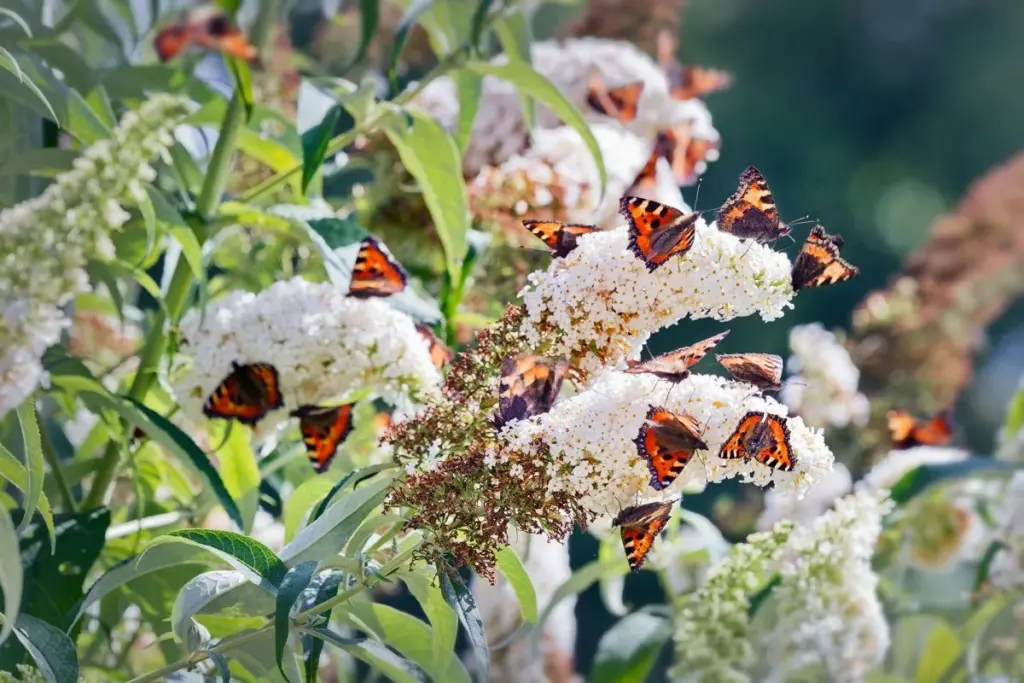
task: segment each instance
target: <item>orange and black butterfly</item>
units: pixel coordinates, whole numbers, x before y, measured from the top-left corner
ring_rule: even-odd
[[[564,357],[554,360],[531,354],[524,354],[517,356],[508,356],[503,361],[499,386],[499,402],[498,409],[493,419],[493,423],[498,430],[512,419],[522,420],[548,411],[557,397],[568,369],[568,361]]]
[[[778,355],[762,353],[742,353],[738,354],[717,354],[716,359],[735,379],[755,385],[763,391],[776,392],[781,390],[782,384],[783,359]]]
[[[576,248],[579,237],[599,230],[594,225],[567,224],[551,220],[522,220],[523,225],[533,234],[542,240],[553,253],[555,258],[563,258]]]
[[[636,256],[643,260],[649,271],[653,271],[667,262],[671,256],[685,254],[693,246],[696,235],[695,224],[700,215],[697,211],[686,215],[681,211],[653,200],[630,196],[625,196],[620,199],[620,214],[626,218],[629,224],[629,246]]]
[[[723,332],[701,341],[661,355],[648,361],[627,361],[627,368],[625,372],[629,374],[651,374],[661,379],[676,383],[681,381],[690,375],[689,370],[695,365],[713,348],[729,334],[727,330]]]
[[[407,282],[407,275],[400,265],[383,249],[378,241],[372,237],[366,237],[362,242],[355,261],[351,279],[349,295],[359,298],[391,296],[404,290]]]
[[[603,80],[599,73],[595,70],[590,73],[588,84],[587,105],[600,114],[614,118],[624,124],[635,120],[638,110],[638,104],[644,88],[644,81],[632,82],[622,86],[611,89],[607,89]]]
[[[738,189],[717,212],[717,224],[719,229],[744,239],[754,239],[762,243],[771,242],[790,233],[790,227],[781,223],[773,196],[763,175],[754,166],[748,166],[740,176]]]
[[[792,472],[797,462],[790,443],[790,433],[785,418],[762,412],[747,412],[733,433],[721,447],[719,457],[724,459],[751,458],[774,469]]]
[[[159,31],[154,40],[154,46],[159,59],[164,62],[171,60],[187,48],[194,45],[204,49],[217,50],[235,58],[250,62],[257,59],[257,50],[224,13],[213,7],[201,7],[189,13],[176,23]]]
[[[840,250],[844,243],[842,235],[828,235],[822,226],[815,224],[792,266],[792,286],[794,291],[806,288],[823,286],[847,280],[858,275],[860,270],[840,257]]]
[[[693,66],[683,66],[676,57],[676,42],[670,31],[662,30],[657,37],[657,60],[668,81],[671,96],[677,100],[700,98],[729,87],[733,83],[730,73],[715,69]]]
[[[705,167],[706,158],[711,151],[717,150],[720,144],[717,140],[694,138],[690,133],[691,124],[684,124],[657,134],[654,148],[648,160],[633,183],[634,188],[650,189],[656,186],[657,162],[663,158],[667,160],[672,170],[674,180],[677,185],[689,185],[695,182]]]
[[[646,419],[634,441],[640,455],[645,461],[651,474],[650,485],[657,490],[664,490],[680,475],[697,450],[707,450],[707,444],[701,439],[697,421],[690,415],[673,413],[662,407],[651,405],[646,415]]]
[[[453,351],[439,339],[428,325],[422,323],[418,323],[415,328],[427,342],[429,346],[429,352],[433,363],[438,370],[442,370],[445,367],[453,360],[455,355]]]
[[[889,411],[887,415],[888,428],[890,432],[893,449],[898,450],[921,445],[930,446],[944,446],[949,444],[953,437],[952,411],[947,409],[941,412],[927,421],[919,420],[906,411],[900,410]]]
[[[677,500],[658,502],[625,508],[613,519],[613,526],[621,527],[620,533],[627,560],[631,571],[636,571],[640,569],[652,547],[654,541],[664,528],[670,517],[672,509]]]
[[[310,462],[318,473],[326,472],[340,445],[349,435],[353,429],[352,412],[354,403],[335,406],[302,405],[290,414],[299,419],[299,426]]]
[[[204,404],[203,413],[210,418],[236,419],[247,425],[256,425],[268,412],[283,407],[283,399],[280,389],[277,369],[272,364],[264,363],[240,364],[232,361],[232,371],[213,391]]]

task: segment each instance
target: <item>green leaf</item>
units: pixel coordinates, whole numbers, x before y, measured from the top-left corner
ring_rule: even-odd
[[[435,120],[423,112],[408,110],[408,114],[413,122],[409,129],[389,128],[387,133],[408,172],[416,179],[445,252],[448,275],[454,283],[461,275],[461,265],[468,249],[467,234],[470,224],[467,188],[462,174],[459,150],[449,133]]]
[[[25,457],[25,465],[28,476],[26,495],[24,506],[25,510],[24,516],[19,527],[19,531],[23,530],[31,520],[38,506],[45,478],[45,463],[33,397],[31,397],[17,408],[17,415],[20,427]]]
[[[0,476],[7,480],[24,493],[29,487],[28,471],[25,466],[0,442]],[[53,515],[49,501],[45,493],[40,493],[38,504],[38,509],[43,519],[47,529],[52,552],[55,552],[56,536]]]
[[[432,627],[432,638],[431,647],[433,658],[427,670],[432,673],[435,680],[450,680],[457,674],[449,669],[455,649],[459,623],[458,615],[447,603],[435,580],[436,574],[432,568],[419,567],[416,572],[406,574],[402,578],[410,591],[422,608]]]
[[[443,597],[456,613],[466,632],[476,660],[481,680],[490,680],[490,654],[482,619],[476,604],[474,596],[458,573],[442,571],[440,574],[441,590]]]
[[[603,196],[607,182],[607,172],[599,146],[584,117],[574,105],[546,78],[525,62],[518,61],[501,64],[486,62],[472,62],[466,65],[467,68],[484,75],[490,75],[512,83],[522,93],[531,97],[551,111],[580,135],[593,158],[601,180],[601,195]]]
[[[226,438],[215,438],[214,443],[223,444],[214,453],[219,465],[219,474],[230,497],[237,502],[243,523],[242,529],[247,532],[251,530],[252,523],[259,506],[259,490],[261,478],[256,459],[251,446],[248,430],[228,426]]]
[[[301,191],[305,193],[311,181],[317,173],[323,163],[335,127],[341,115],[341,108],[337,105],[330,107],[322,120],[317,124],[302,134],[302,170]],[[377,0],[363,0],[365,2],[376,6]]]
[[[34,175],[52,178],[71,169],[74,159],[80,154],[75,150],[69,150],[54,148],[44,148],[19,152],[16,157],[6,160],[0,168],[0,176],[21,175]]]
[[[603,576],[599,580],[599,589],[604,607],[613,615],[617,617],[624,617],[629,611],[623,601],[623,596],[625,581],[625,576],[621,574]],[[600,543],[598,549],[598,560],[603,563],[611,563],[617,561],[622,561],[622,548],[619,534],[614,532],[607,533]],[[667,527],[663,532],[666,537],[675,530]],[[673,525],[673,520],[669,520],[669,525]]]
[[[776,587],[780,585],[782,576],[775,572],[751,597],[747,609],[749,619],[752,618],[767,601]]]
[[[23,582],[23,572],[21,561],[19,544],[16,529],[6,508],[0,505],[0,585],[4,598],[4,608],[2,612],[3,622],[0,626],[0,645],[6,640],[12,632],[20,610]]]
[[[205,269],[203,263],[202,250],[198,240],[192,229],[161,191],[152,186],[147,185],[146,189],[155,212],[155,218],[160,222],[168,226],[171,234],[181,247],[184,256],[195,278],[200,281],[205,280]]]
[[[343,71],[344,73],[361,62],[365,58],[369,46],[377,29],[379,18],[379,0],[359,0],[360,22],[360,41],[355,55]]]
[[[5,7],[0,7],[0,15],[5,16],[15,22],[28,37],[32,37],[32,32],[28,24],[19,14]]]
[[[148,194],[141,197],[136,201],[142,217],[146,233],[145,252],[147,256],[151,253],[156,242],[157,229],[156,216],[156,211]]]
[[[406,10],[399,23],[394,36],[394,41],[388,63],[388,69],[389,77],[393,84],[397,84],[396,65],[401,52],[405,45],[409,33],[418,20],[421,14],[433,5],[436,0],[413,0]]]
[[[231,18],[234,18],[238,11],[242,3],[242,0],[215,0],[215,4],[222,8],[227,16]]]
[[[510,546],[506,546],[497,553],[497,567],[512,587],[519,603],[523,621],[527,623],[536,623],[538,616],[537,596],[531,579],[524,567],[520,558]]]
[[[319,664],[324,643],[321,639],[306,635],[303,639],[303,655],[306,683],[316,683]],[[326,574],[321,582],[314,600],[307,608],[313,608],[335,597],[339,587],[347,575],[343,572],[335,571]],[[321,613],[326,623],[330,624],[332,608]]]
[[[183,643],[187,641],[187,634],[193,623],[196,615],[204,612],[224,594],[248,582],[246,575],[241,572],[233,570],[215,570],[202,573],[189,580],[178,592],[173,603],[170,616],[171,628],[176,640]]]
[[[461,69],[451,74],[457,90],[459,109],[459,114],[454,137],[460,156],[465,153],[472,135],[473,126],[479,107],[483,91],[483,78],[480,74]],[[484,0],[484,4],[489,4],[490,0]]]
[[[252,76],[251,70],[248,63],[233,57],[227,58],[228,67],[233,76],[236,87],[236,92],[240,98],[245,108],[246,114],[246,119],[250,118],[255,104],[253,91]]]
[[[315,636],[363,661],[378,670],[390,679],[396,683],[426,683],[427,677],[420,669],[407,660],[397,655],[385,646],[375,641],[363,638],[345,638],[325,628],[310,628],[305,631]]]
[[[987,547],[978,564],[972,588],[972,592],[976,593],[982,589],[987,583],[992,564],[998,555],[1006,546],[1001,540],[993,540]]]
[[[335,482],[325,476],[317,476],[306,480],[295,489],[284,503],[283,516],[285,531],[285,541],[289,542],[294,537],[307,514],[334,486]]]
[[[603,635],[598,645],[589,683],[643,683],[653,669],[661,650],[673,633],[669,620],[643,612],[635,612],[624,617]]]
[[[347,484],[351,483],[353,488],[360,482],[377,473],[394,467],[394,463],[382,463],[357,470],[346,475],[336,483],[317,505],[314,509],[310,516],[310,523],[314,522],[323,514],[334,498]]]
[[[254,539],[239,533],[205,529],[181,529],[169,533],[156,539],[155,544],[169,542],[184,542],[208,548],[235,568],[249,576],[251,580],[273,594],[288,570],[282,561],[273,551]]]
[[[914,683],[938,683],[942,680],[947,669],[955,663],[963,649],[959,636],[951,626],[943,621],[938,621],[932,630],[924,647],[919,656],[917,669],[914,678]]]
[[[469,41],[471,48],[475,51],[479,49],[489,11],[492,4],[492,0],[477,0],[477,4],[471,20],[470,29]]]
[[[40,671],[50,683],[78,683],[79,667],[74,643],[65,633],[45,622],[27,614],[22,614],[15,625],[15,633],[22,644],[32,657]]]
[[[281,581],[276,599],[274,624],[275,638],[275,655],[278,667],[286,681],[290,680],[283,667],[283,659],[291,624],[290,611],[302,592],[308,586],[317,566],[317,561],[307,561],[299,564],[288,570]]]
[[[890,490],[891,499],[898,504],[905,503],[934,485],[942,482],[982,475],[1007,474],[1017,469],[1024,468],[1024,463],[1014,463],[986,458],[972,457],[965,460],[954,462],[922,465],[908,472],[893,485]]]
[[[224,655],[216,651],[211,650],[206,652],[207,657],[212,661],[213,661],[219,675],[222,683],[231,683],[232,677],[228,662]]]
[[[531,48],[532,38],[528,14],[524,12],[515,12],[507,15],[495,24],[495,31],[510,63],[517,62],[532,66]],[[536,126],[536,119],[533,98],[526,92],[521,90],[520,95],[525,123],[528,131],[532,131]]]

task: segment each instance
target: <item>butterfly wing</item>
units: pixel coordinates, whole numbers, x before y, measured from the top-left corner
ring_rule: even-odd
[[[679,72],[679,83],[673,83],[670,91],[673,98],[679,100],[684,100],[703,97],[730,87],[732,83],[732,76],[727,72],[716,69],[697,66],[685,66]]]
[[[629,196],[623,196],[620,201],[620,214],[627,219],[630,229],[629,246],[636,256],[644,261],[649,271],[653,271],[665,263],[674,255],[686,253],[693,245],[696,232],[695,224],[700,215],[696,212],[685,214],[677,209],[652,200]]]
[[[346,439],[353,429],[352,412],[354,404],[345,404],[337,406],[324,406],[304,405],[292,412],[292,415],[298,417],[300,429],[310,462],[318,473],[326,472],[341,443]]]
[[[576,248],[578,237],[598,230],[597,226],[577,224],[565,224],[558,221],[524,220],[523,225],[533,234],[539,238],[553,251],[556,258],[563,258]]]
[[[240,364],[234,363],[232,372],[215,388],[203,406],[203,413],[210,418],[236,419],[244,424],[255,425],[269,412],[282,406],[283,402],[278,379],[278,372],[274,366],[266,363]]]
[[[178,23],[167,27],[159,31],[154,38],[154,48],[158,57],[163,63],[175,58],[178,55],[188,46],[190,38],[188,26],[183,23]]]
[[[716,354],[716,359],[735,379],[752,384],[764,391],[778,391],[783,387],[781,382],[783,367],[783,360],[779,355],[759,353],[745,353],[741,354]]]
[[[592,109],[601,114],[615,119],[623,123],[627,123],[635,120],[638,110],[638,103],[644,87],[643,81],[632,82],[612,89],[606,88],[603,80],[598,72],[594,70],[591,74],[588,84],[587,103]]]
[[[620,533],[627,560],[631,571],[636,571],[640,569],[650,551],[657,536],[662,532],[670,517],[672,508],[677,501],[665,501],[629,507],[621,511],[613,521],[613,526],[621,526]]]
[[[454,352],[437,337],[428,325],[421,323],[417,323],[416,328],[419,333],[427,342],[431,359],[433,363],[438,370],[444,369],[454,358]]]
[[[835,284],[859,275],[860,270],[840,257],[840,249],[844,241],[840,235],[829,236],[820,225],[815,225],[793,264],[791,276],[794,292],[806,288]]]
[[[556,398],[568,369],[568,361],[563,358],[553,361],[543,357],[530,354],[525,354],[518,356],[509,356],[504,359],[499,384],[499,407],[494,419],[495,426],[499,428],[512,419],[522,419],[548,411]]]
[[[735,459],[749,456],[746,444],[753,431],[761,421],[764,413],[748,412],[740,421],[736,428],[730,436],[722,445],[719,452],[719,457],[723,459]]]
[[[887,413],[887,422],[890,433],[893,448],[897,450],[909,448],[920,445],[935,446],[946,446],[952,439],[953,431],[950,411],[940,413],[927,422],[922,423],[908,412],[903,410],[892,410]]]
[[[355,261],[350,286],[350,296],[361,298],[390,296],[404,290],[407,282],[407,275],[398,263],[385,252],[378,241],[372,237],[366,237],[362,242]]]
[[[740,176],[740,183],[737,190],[717,212],[717,224],[719,229],[744,239],[751,238],[761,242],[769,242],[789,234],[789,228],[780,222],[773,196],[763,175],[754,166],[749,166]]]
[[[242,32],[224,15],[219,13],[208,17],[199,24],[196,29],[196,42],[206,48],[218,50],[228,55],[248,62],[256,59],[257,51]]]
[[[659,406],[650,406],[645,421],[634,440],[641,458],[645,460],[651,475],[650,485],[657,490],[664,490],[679,476],[692,457],[695,450],[706,449],[706,445],[700,438],[697,428],[696,420],[688,414],[677,415]]]
[[[768,443],[752,454],[755,460],[771,468],[784,471],[792,471],[796,465],[796,459],[792,451],[788,426],[784,419],[774,415],[768,415],[764,423],[769,437]]]
[[[647,362],[628,361],[625,373],[634,374],[653,374],[669,381],[679,382],[689,376],[689,369],[698,363],[705,355],[728,335],[729,330],[723,332],[696,343],[659,356]]]

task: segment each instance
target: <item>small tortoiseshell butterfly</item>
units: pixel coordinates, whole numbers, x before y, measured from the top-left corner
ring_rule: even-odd
[[[669,519],[671,511],[677,500],[657,502],[625,508],[613,519],[613,526],[621,527],[620,534],[630,570],[634,572],[640,569],[650,551],[657,536],[661,533]]]
[[[630,196],[625,196],[620,199],[620,212],[629,222],[629,245],[634,254],[644,262],[649,271],[653,271],[667,262],[670,257],[679,254],[684,254],[693,246],[696,234],[695,224],[700,215],[697,211],[686,215],[681,211],[653,200]]]
[[[372,237],[366,237],[362,242],[355,261],[351,279],[349,295],[357,298],[384,297],[399,293],[404,290],[407,282],[407,275],[400,265],[383,249],[378,241]]]
[[[788,426],[784,418],[763,412],[747,412],[735,430],[720,449],[719,458],[732,459],[746,457],[751,458],[774,469],[792,471],[796,464],[796,459],[792,451]]]
[[[572,224],[567,224],[551,220],[522,220],[523,225],[533,234],[542,240],[553,253],[555,258],[563,258],[575,249],[578,243],[578,237],[597,231],[597,227],[592,225]]]
[[[453,360],[455,355],[453,350],[446,345],[440,340],[429,326],[423,323],[417,323],[416,328],[420,335],[427,341],[432,362],[438,370],[442,370]]]
[[[353,429],[352,414],[354,403],[335,406],[302,405],[290,414],[299,419],[299,426],[310,462],[318,473],[326,472],[337,451],[340,444],[346,439]]]
[[[833,284],[847,280],[858,275],[860,270],[840,257],[840,250],[845,242],[840,235],[828,235],[822,226],[815,224],[792,266],[792,286],[794,291],[806,288]]]
[[[651,374],[668,381],[678,383],[690,375],[689,369],[698,363],[705,355],[728,335],[729,330],[723,332],[701,341],[661,355],[649,361],[627,361],[627,368],[625,372],[629,374]]]
[[[664,490],[680,475],[697,450],[707,450],[707,444],[701,439],[696,419],[688,414],[675,414],[662,407],[651,405],[637,436],[634,440],[640,456],[645,460],[651,474],[650,485],[657,490]]]
[[[632,82],[622,86],[611,89],[607,89],[602,78],[595,69],[590,75],[588,83],[587,105],[600,114],[614,118],[624,124],[635,120],[638,110],[638,104],[644,88],[644,81]]]
[[[233,370],[213,391],[203,406],[203,413],[210,418],[236,419],[247,425],[256,425],[268,412],[283,407],[283,398],[280,391],[277,369],[272,365],[267,363],[240,364],[232,361]]]
[[[762,353],[742,353],[738,354],[716,354],[716,359],[735,379],[755,385],[763,391],[776,392],[782,389],[782,381],[783,359],[778,355]]]
[[[720,70],[694,66],[682,66],[676,56],[676,42],[670,31],[662,30],[657,37],[657,61],[668,81],[670,94],[675,100],[684,100],[703,97],[726,88],[732,84],[731,74]]]
[[[499,405],[493,420],[495,427],[499,429],[513,419],[525,419],[548,411],[557,397],[569,366],[567,358],[553,360],[530,354],[524,354],[519,356],[508,356],[503,361],[499,386]]]
[[[790,228],[780,222],[774,199],[766,181],[760,172],[754,166],[748,166],[740,176],[740,183],[737,190],[717,212],[717,224],[719,229],[744,239],[754,239],[762,243],[770,242],[790,234]]]
[[[949,444],[953,437],[952,411],[947,409],[941,412],[927,421],[918,420],[906,411],[900,410],[889,411],[887,415],[887,421],[894,451],[921,445],[930,446],[944,446]]]
[[[249,62],[256,60],[257,50],[237,27],[219,10],[213,7],[200,7],[183,17],[180,21],[159,31],[154,40],[155,51],[162,62],[170,61],[187,48],[193,45],[206,49],[217,50],[236,58]]]
[[[656,138],[655,145],[647,162],[634,181],[633,186],[645,189],[650,189],[656,186],[657,161],[662,158],[669,161],[675,183],[679,185],[689,185],[695,182],[699,176],[698,168],[702,170],[706,167],[705,160],[709,152],[718,148],[720,143],[716,140],[701,139],[692,137],[689,124],[683,124],[672,129],[659,133]]]

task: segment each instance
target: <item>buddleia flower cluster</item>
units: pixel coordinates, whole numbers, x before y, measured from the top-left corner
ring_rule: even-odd
[[[180,375],[173,388],[184,413],[201,423],[204,405],[211,393],[231,373],[233,364],[270,363],[277,371],[283,406],[272,411],[255,428],[261,432],[273,429],[299,406],[337,402],[363,391],[407,411],[436,391],[441,375],[431,359],[428,342],[411,319],[382,300],[353,298],[330,283],[312,283],[300,277],[275,283],[258,294],[234,291],[202,310],[190,310],[180,325],[183,342]]]
[[[998,538],[1001,548],[993,560],[989,575],[990,582],[997,588],[1011,590],[1024,587],[1024,473],[1016,472],[1006,490],[1002,508]]]
[[[88,280],[84,269],[88,258],[108,259],[114,253],[110,235],[124,226],[129,216],[124,207],[146,199],[145,183],[152,181],[156,174],[149,161],[164,154],[173,142],[172,132],[187,112],[185,100],[163,94],[150,97],[137,111],[126,112],[110,138],[91,144],[74,162],[72,170],[59,175],[41,195],[0,212],[0,352],[0,416],[21,403],[38,385],[43,370],[40,361],[44,349],[55,343],[70,322],[62,307],[87,287]]]
[[[858,391],[860,372],[853,362],[848,352],[835,335],[819,324],[794,326],[790,332],[789,343],[792,353],[787,365],[791,376],[784,387],[781,398],[795,413],[801,415],[807,423],[817,427],[844,427],[851,424],[862,426],[866,423],[870,409],[867,397]]]

